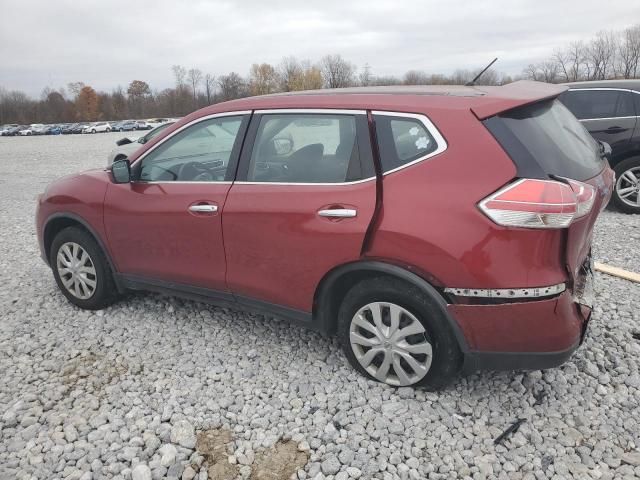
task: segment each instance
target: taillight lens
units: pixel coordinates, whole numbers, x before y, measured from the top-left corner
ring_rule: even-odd
[[[589,212],[595,199],[595,191],[592,186],[572,180],[567,180],[568,184],[553,180],[521,179],[501,189],[480,202],[479,207],[491,220],[500,225],[511,227],[536,228],[567,228],[574,219],[582,216]]]

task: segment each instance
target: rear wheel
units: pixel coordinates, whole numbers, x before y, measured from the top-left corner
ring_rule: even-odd
[[[114,283],[111,270],[104,254],[94,238],[87,232],[77,227],[69,227],[58,233],[52,243],[50,254],[50,264],[58,287],[69,301],[82,309],[96,310],[104,308],[117,300],[117,290]]]
[[[612,200],[615,206],[621,211],[625,213],[636,214],[640,213],[640,158],[631,158],[622,162],[615,166],[616,180],[615,188],[612,196]]]
[[[379,277],[362,281],[354,286],[347,294],[339,310],[338,331],[343,350],[352,366],[361,373],[373,379],[392,386],[422,386],[432,389],[439,389],[448,384],[459,372],[462,362],[462,357],[454,334],[436,301],[417,288],[397,279]]]

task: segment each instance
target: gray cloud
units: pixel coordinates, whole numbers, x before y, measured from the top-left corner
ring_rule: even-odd
[[[179,64],[219,75],[233,70],[245,75],[254,62],[278,63],[284,56],[292,55],[314,61],[328,53],[339,53],[360,67],[368,63],[376,75],[401,74],[410,69],[422,69],[432,73],[449,73],[456,69],[480,67],[495,56],[501,57],[496,69],[516,75],[528,64],[549,56],[554,49],[574,40],[591,38],[600,29],[624,29],[640,17],[640,2],[633,0],[610,2],[587,0],[497,0],[445,2],[441,0],[353,0],[301,1],[297,0],[239,1],[119,0],[99,1],[44,0],[40,1],[15,1],[3,7],[0,16],[0,86],[38,95],[45,86],[57,88],[73,81],[83,81],[97,89],[108,90],[118,85],[126,86],[132,79],[143,79],[159,90],[172,84],[171,65]]]

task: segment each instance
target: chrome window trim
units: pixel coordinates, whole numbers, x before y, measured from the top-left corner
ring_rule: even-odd
[[[317,114],[351,115],[366,115],[367,111],[360,109],[342,109],[320,108],[271,108],[269,109],[265,109],[255,110],[253,114],[298,114],[302,113]]]
[[[232,184],[235,182],[229,181],[134,181],[130,183],[147,185],[154,184],[213,184]]]
[[[421,122],[436,142],[436,150],[428,154],[410,162],[390,170],[383,172],[383,177],[426,160],[443,152],[448,148],[447,142],[434,124],[426,115],[414,113],[393,111],[372,110],[372,115],[389,116],[403,118],[408,118],[418,120]]]
[[[141,161],[149,154],[179,133],[193,125],[207,120],[222,117],[250,115],[253,111],[249,110],[242,110],[240,111],[233,111],[217,113],[197,118],[187,123],[176,130],[146,151],[134,161],[131,165],[132,166]],[[131,183],[140,184],[220,184],[229,184],[234,183],[229,181],[197,181],[192,182],[186,181],[142,181],[138,180]]]
[[[334,186],[353,185],[367,182],[377,179],[373,176],[368,178],[354,181],[335,183],[331,183],[323,182],[325,183],[299,182],[264,182],[242,181],[235,181],[234,184],[241,185],[258,185],[265,186],[269,185],[278,186]]]
[[[623,116],[619,117],[609,117],[595,118],[577,119],[580,121],[588,121],[603,120],[607,120],[628,119],[635,119],[640,117],[640,116]]]

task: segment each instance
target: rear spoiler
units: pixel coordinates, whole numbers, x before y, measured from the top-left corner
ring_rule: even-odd
[[[485,93],[484,100],[481,104],[472,107],[471,110],[478,119],[482,120],[514,108],[557,97],[569,88],[567,85],[558,85],[532,81],[518,81],[502,86],[476,86],[475,89]]]

